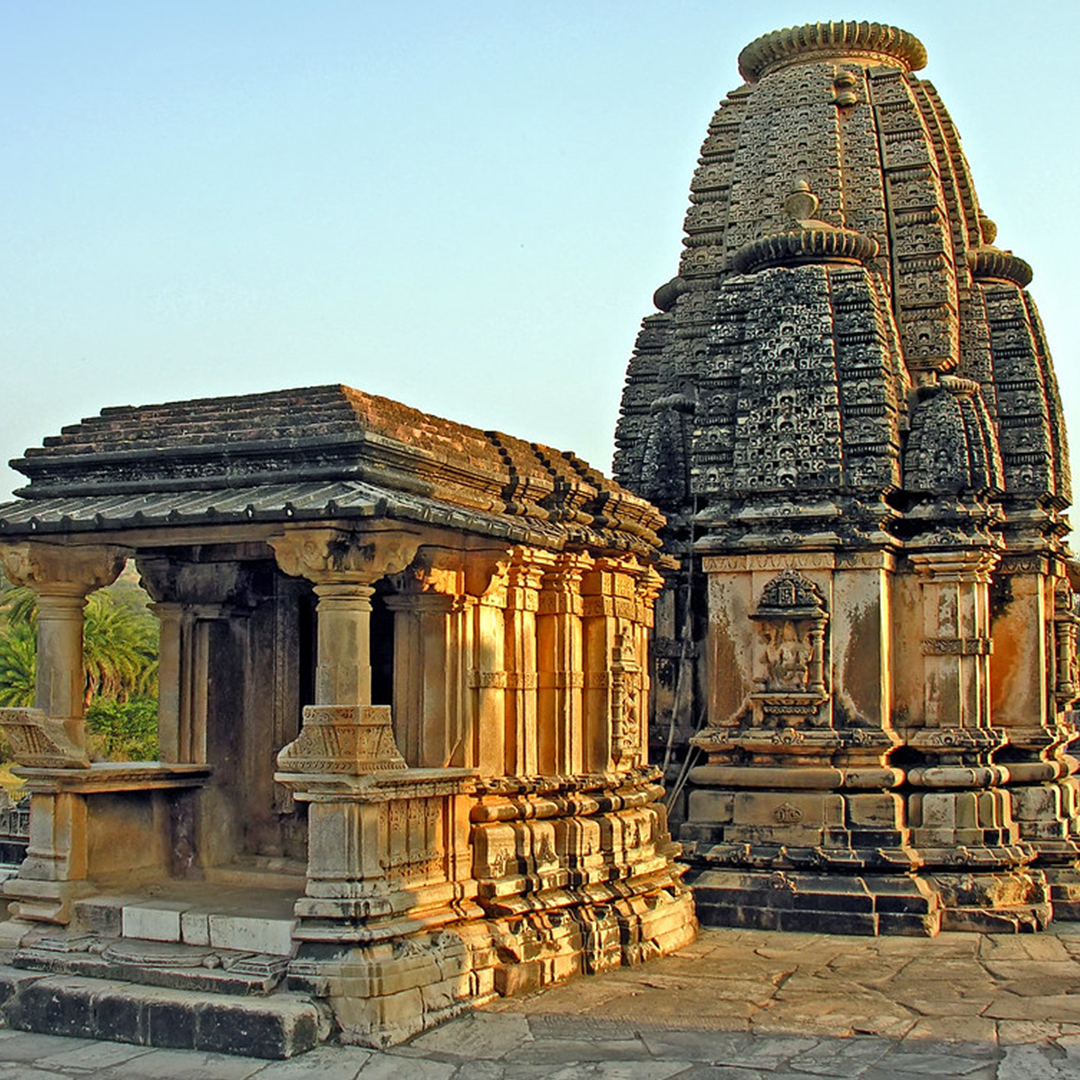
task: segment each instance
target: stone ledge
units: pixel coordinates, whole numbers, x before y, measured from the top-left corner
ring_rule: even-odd
[[[85,769],[17,766],[15,772],[26,781],[26,790],[30,792],[46,792],[97,793],[201,786],[211,776],[211,766],[204,764],[153,762],[98,762]]]
[[[81,976],[43,976],[0,966],[0,1011],[8,1028],[79,1038],[96,1038],[147,1046],[177,1048],[277,1059],[287,1058],[314,1048],[329,1035],[330,1026],[323,1012],[308,996],[282,992],[256,1000],[222,995],[211,998],[196,992],[144,986]]]

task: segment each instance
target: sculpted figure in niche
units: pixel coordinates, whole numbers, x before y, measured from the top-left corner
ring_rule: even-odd
[[[757,663],[756,689],[753,694],[755,724],[788,726],[817,723],[819,708],[829,697],[824,639],[828,616],[823,597],[816,586],[792,567],[782,571],[766,584],[757,607],[751,617],[758,625],[760,648]],[[822,714],[821,722],[827,722],[827,714]]]
[[[794,487],[796,483],[797,473],[794,448],[787,445],[778,447],[778,461],[776,473],[779,484],[783,487]]]
[[[803,691],[807,688],[813,651],[811,645],[801,637],[795,623],[788,621],[778,625],[763,624],[761,628],[765,637],[765,652],[768,675],[767,688],[777,690]]]

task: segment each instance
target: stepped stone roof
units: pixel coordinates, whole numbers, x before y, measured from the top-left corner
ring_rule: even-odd
[[[385,516],[431,523],[556,547],[588,543],[651,554],[658,546],[657,532],[663,520],[656,510],[570,453],[449,421],[341,384],[240,396],[110,408],[70,426],[10,464],[31,480],[14,501],[0,506],[0,537],[216,522],[276,521]]]

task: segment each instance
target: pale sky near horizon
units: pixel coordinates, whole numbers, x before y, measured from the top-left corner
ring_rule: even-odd
[[[735,58],[746,43],[769,30],[819,19],[854,18],[893,23],[916,34],[929,49],[926,70],[959,128],[984,210],[999,224],[998,244],[1027,259],[1055,361],[1077,460],[1080,449],[1080,332],[1072,319],[1078,244],[1075,53],[1080,3],[892,0],[830,8],[805,2],[705,0],[374,2],[242,0],[169,2],[0,0],[0,142],[4,147],[0,313],[0,458],[3,462],[101,407],[343,382],[458,421],[573,450],[607,473],[626,362],[654,290],[676,272],[689,182],[709,117],[724,94],[740,84]],[[0,502],[23,479],[0,464]]]

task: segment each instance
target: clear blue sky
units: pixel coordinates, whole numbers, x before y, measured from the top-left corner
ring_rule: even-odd
[[[0,222],[0,401],[0,460],[104,406],[342,382],[454,419],[571,449],[607,471],[626,360],[654,289],[675,273],[690,175],[709,118],[718,100],[737,85],[736,54],[761,32],[822,18],[858,18],[894,23],[919,35],[930,51],[927,70],[960,129],[985,211],[1000,225],[998,242],[1030,261],[1076,444],[1080,450],[1079,332],[1070,302],[1079,282],[1075,46],[1080,34],[1080,3],[903,0],[833,8],[808,3],[717,0],[583,0],[443,2],[180,0],[0,0]],[[0,470],[0,499],[22,481]]]

